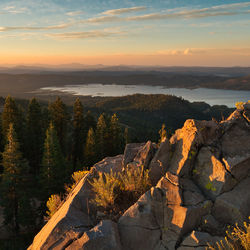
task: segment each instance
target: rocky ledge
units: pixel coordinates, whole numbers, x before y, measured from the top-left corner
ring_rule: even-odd
[[[117,249],[132,250],[161,250],[165,249],[174,250],[205,249],[207,243],[213,244],[224,236],[225,228],[237,222],[241,224],[246,221],[250,213],[250,104],[245,104],[234,112],[228,119],[219,123],[212,121],[205,121],[187,120],[182,129],[177,130],[170,140],[166,140],[159,146],[151,142],[140,144],[128,144],[123,155],[105,159],[94,166],[88,175],[83,178],[68,197],[66,201],[35,237],[33,243],[29,248],[30,250],[41,249],[86,249],[91,250],[98,249],[113,250]],[[147,192],[119,218],[118,222],[107,220],[97,220],[97,211],[91,206],[90,201],[94,195],[88,180],[94,178],[98,172],[119,172],[128,164],[134,167],[142,165],[148,169],[153,187]]]

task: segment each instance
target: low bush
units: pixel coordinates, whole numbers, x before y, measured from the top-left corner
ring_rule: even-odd
[[[241,110],[242,109],[243,109],[244,102],[236,102],[235,104],[236,108]]]
[[[108,173],[99,173],[99,178],[94,178],[92,182],[91,183],[93,190],[95,193],[95,197],[93,201],[98,207],[102,207],[104,210],[109,211],[113,209],[114,209],[116,199],[121,191],[122,187],[122,184],[117,174],[112,172]]]
[[[144,193],[151,187],[150,180],[148,172],[150,172],[148,170],[144,170],[144,167],[142,166],[139,167],[134,169],[133,168],[131,169],[127,168],[120,176],[123,186],[124,191],[132,193],[135,199],[137,198]]]
[[[60,206],[62,202],[61,198],[58,194],[54,194],[50,196],[46,204],[48,211],[46,211],[46,213],[48,216],[47,220],[48,219],[50,219],[56,212]]]
[[[217,242],[215,246],[208,245],[208,249],[213,250],[242,250],[240,249],[246,250],[250,250],[250,223],[245,222],[243,227],[238,226],[238,224],[230,230],[226,232],[227,235],[223,241]],[[249,218],[249,222],[250,222],[250,216]]]
[[[128,168],[122,173],[117,174],[112,172],[103,174],[99,174],[98,178],[94,178],[91,183],[93,190],[95,193],[95,197],[92,201],[100,210],[107,214],[115,215],[119,214],[130,206],[144,193],[148,190],[151,186],[147,169],[145,171],[143,167],[131,168],[133,169]]]
[[[77,171],[72,174],[72,184],[65,185],[65,192],[64,196],[60,196],[59,194],[55,194],[51,195],[46,203],[47,209],[46,213],[47,215],[46,220],[50,219],[60,207],[61,206],[68,195],[76,186],[79,182],[89,171]]]
[[[73,173],[71,177],[72,179],[72,184],[69,184],[65,185],[65,189],[66,195],[70,193],[76,186],[85,175],[89,173],[89,171],[84,171],[84,170],[82,171],[78,171]]]

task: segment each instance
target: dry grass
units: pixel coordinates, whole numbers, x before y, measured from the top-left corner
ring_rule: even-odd
[[[76,171],[78,172],[74,172],[71,177],[72,179],[72,184],[66,184],[65,186],[65,191],[67,196],[72,190],[73,190],[83,177],[89,173],[89,171]]]
[[[143,167],[138,167],[134,169],[127,168],[123,173],[116,174],[112,172],[103,174],[99,174],[99,178],[94,179],[91,183],[93,189],[95,193],[95,197],[92,201],[99,209],[107,214],[111,214],[115,215],[119,214],[130,206],[144,193],[148,190],[151,186],[147,169],[146,172]]]
[[[123,186],[123,190],[127,192],[130,192],[134,194],[135,198],[141,195],[147,191],[151,186],[149,177],[148,170],[144,170],[144,168],[145,167],[141,166],[135,169],[129,169],[127,168],[120,176]]]
[[[109,211],[113,209],[114,209],[115,202],[121,190],[121,186],[122,186],[121,182],[117,174],[112,172],[108,173],[99,173],[99,178],[94,178],[92,182],[91,183],[93,190],[95,193],[95,197],[93,201],[97,206],[98,207],[102,207],[104,210]]]
[[[46,215],[47,213],[47,217],[45,219],[45,220],[49,220],[56,212],[61,206],[64,202],[69,194],[76,186],[79,182],[89,171],[77,171],[72,174],[72,184],[65,185],[65,195],[63,196],[58,195],[60,194],[55,194],[51,195],[46,203],[47,208]]]
[[[243,227],[239,227],[238,224],[230,230],[226,232],[227,236],[226,236],[224,241],[217,242],[215,246],[208,245],[210,246],[206,249],[215,250],[250,250],[250,223],[244,222],[244,226]],[[249,220],[250,222],[250,218],[249,216]]]
[[[48,200],[46,204],[46,205],[48,209],[48,211],[46,211],[46,213],[48,217],[46,218],[47,220],[51,218],[56,212],[59,208],[61,206],[62,202],[60,195],[56,194],[52,195],[51,195]]]

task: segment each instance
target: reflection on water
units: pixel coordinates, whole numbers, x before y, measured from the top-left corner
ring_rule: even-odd
[[[63,87],[48,87],[40,89],[46,91],[58,91],[68,93],[75,95],[106,96],[121,96],[130,95],[138,93],[143,94],[168,94],[178,96],[183,98],[192,102],[197,101],[203,101],[211,105],[226,105],[230,107],[234,107],[236,102],[242,101],[245,102],[250,99],[250,91],[221,90],[217,89],[211,89],[199,88],[195,89],[175,88],[165,88],[162,86],[133,85],[117,85],[88,84],[84,85],[67,85]]]

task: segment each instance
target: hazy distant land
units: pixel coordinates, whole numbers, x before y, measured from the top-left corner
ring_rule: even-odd
[[[106,67],[102,66],[90,67],[82,67],[74,65],[68,65],[62,66],[50,68],[44,66],[36,67],[21,66],[12,68],[0,67],[0,95],[5,96],[9,94],[21,98],[29,98],[35,96],[47,100],[51,93],[40,93],[38,90],[45,87],[62,87],[66,85],[101,84],[132,85],[139,85],[162,86],[166,88],[184,88],[189,89],[204,88],[215,89],[238,90],[250,90],[250,68],[244,68],[236,67],[232,68],[190,67],[142,67],[122,66]],[[70,94],[64,93],[68,98],[72,98]],[[63,95],[60,92],[58,94]]]

